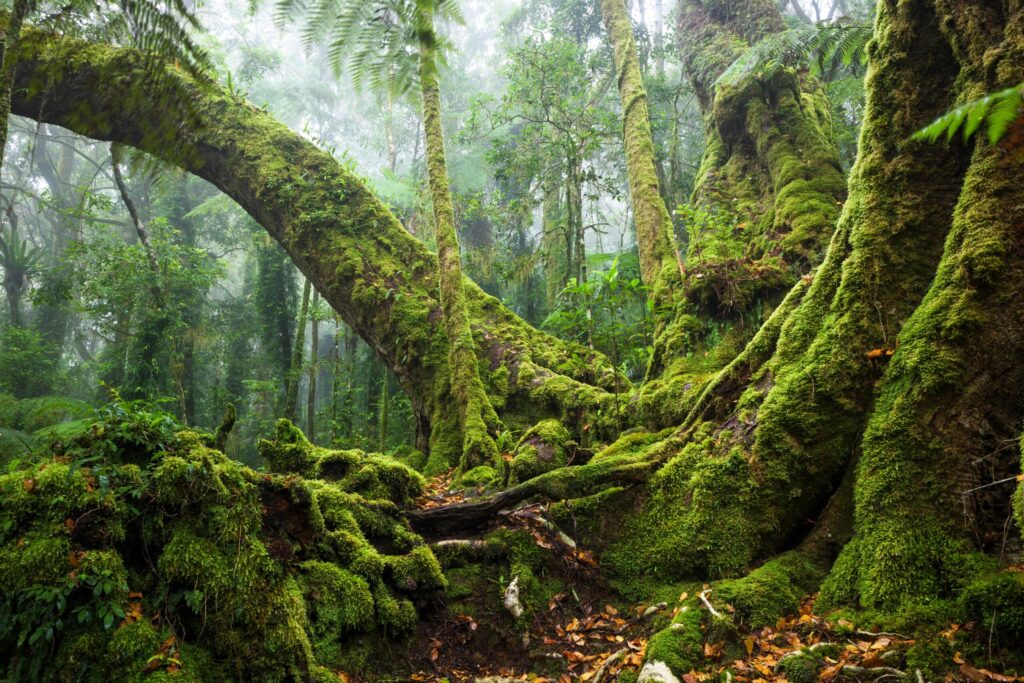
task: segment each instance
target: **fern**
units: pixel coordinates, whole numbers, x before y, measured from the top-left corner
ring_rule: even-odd
[[[996,144],[1004,137],[1012,123],[1024,115],[1024,82],[1016,86],[999,91],[961,105],[941,116],[929,125],[913,134],[912,139],[933,142],[943,136],[949,141],[961,129],[963,141],[967,141],[978,131],[983,122],[987,128],[989,143]]]
[[[730,85],[772,63],[793,67],[806,66],[820,74],[833,74],[845,68],[862,68],[867,62],[866,46],[874,31],[870,26],[840,20],[832,24],[804,25],[771,35],[750,47],[725,70],[716,81],[715,85]]]
[[[415,86],[418,78],[418,46],[421,41],[430,41],[442,60],[452,45],[435,33],[424,33],[421,18],[428,15],[455,23],[465,23],[457,0],[276,0],[273,15],[278,27],[294,22],[301,22],[300,36],[307,52],[317,45],[325,45],[328,64],[337,77],[346,72],[357,90],[368,89],[400,96]],[[251,0],[252,8],[259,0]]]

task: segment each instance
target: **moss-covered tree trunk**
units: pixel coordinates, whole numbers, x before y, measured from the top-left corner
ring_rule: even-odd
[[[420,62],[419,72],[429,188],[432,203],[438,254],[440,298],[445,331],[448,339],[448,367],[451,396],[455,400],[464,469],[493,461],[497,451],[492,435],[498,432],[499,422],[480,377],[476,350],[467,309],[460,250],[448,177],[441,117],[440,91],[434,42],[436,38],[431,14],[428,8],[421,15]]]
[[[650,371],[638,406],[645,422],[669,427],[683,419],[715,371],[730,364],[795,281],[821,262],[847,190],[833,139],[828,101],[818,81],[807,74],[776,66],[727,82],[717,82],[729,65],[754,43],[785,28],[780,12],[771,0],[745,0],[727,3],[699,0],[681,0],[678,5],[680,48],[684,69],[703,115],[706,145],[692,199],[693,213],[679,217],[690,235],[679,289],[668,326],[657,336]]]
[[[33,5],[31,0],[13,0],[10,13],[6,15],[3,42],[4,49],[3,58],[0,62],[0,169],[3,165],[8,135],[8,118],[12,109],[12,99],[15,75],[18,64],[22,27]]]
[[[631,21],[624,0],[601,0],[601,10],[614,55],[622,109],[623,132],[630,192],[633,208],[642,278],[648,286],[667,288],[678,281],[679,273],[675,253],[672,221],[660,191],[649,116],[647,95],[639,65],[639,60]]]
[[[305,346],[305,331],[308,321],[312,284],[307,277],[304,282],[299,314],[295,330],[294,345],[291,352],[291,358],[287,372],[284,413],[290,420],[295,421],[298,413],[298,405],[299,387],[301,379]]]

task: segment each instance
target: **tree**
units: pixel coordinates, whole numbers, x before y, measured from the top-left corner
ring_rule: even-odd
[[[477,103],[475,128],[496,131],[489,157],[501,181],[517,186],[535,202],[538,196],[543,209],[542,241],[549,307],[553,306],[558,293],[573,279],[583,283],[587,277],[586,231],[584,198],[588,187],[596,193],[608,189],[609,181],[598,169],[598,157],[612,134],[612,115],[605,103],[609,83],[602,72],[605,65],[575,41],[557,32],[550,37],[539,29],[512,49],[504,74],[509,82],[501,102],[494,106],[485,100]]]
[[[458,440],[464,463],[483,464],[498,455],[493,437],[500,429],[500,423],[481,381],[473,349],[475,345],[465,302],[461,258],[445,155],[438,67],[446,45],[435,28],[435,17],[461,18],[453,0],[394,0],[377,3],[366,3],[354,0],[324,0],[314,6],[308,17],[305,32],[308,45],[326,35],[330,36],[329,58],[337,74],[347,58],[348,68],[357,87],[367,78],[378,91],[387,91],[389,99],[419,83],[427,157],[426,161],[440,269],[440,303],[449,344],[450,390],[458,408]],[[279,13],[286,15],[298,6],[291,0],[278,2]],[[415,49],[417,68],[413,70],[408,48]]]
[[[679,264],[674,241],[672,221],[661,195],[653,146],[646,91],[640,69],[632,24],[623,0],[602,0],[601,9],[615,57],[616,72],[623,113],[623,135],[643,281],[650,286],[670,287],[679,281]]]

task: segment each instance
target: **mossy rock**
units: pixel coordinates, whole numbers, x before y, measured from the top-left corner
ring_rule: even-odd
[[[486,488],[496,484],[500,484],[501,476],[493,467],[486,465],[480,465],[464,473],[454,482],[456,487],[469,488]]]
[[[566,465],[571,451],[575,449],[576,444],[572,440],[569,431],[560,421],[551,419],[540,422],[527,431],[516,446],[516,454],[510,464],[513,479],[517,482],[522,482]]]
[[[680,676],[699,666],[702,660],[704,639],[702,632],[702,615],[696,608],[687,605],[676,615],[668,627],[653,635],[647,645],[645,656],[646,661],[661,662],[668,666],[674,674]]]
[[[162,417],[125,403],[102,411],[89,430],[61,447],[68,450],[0,475],[0,581],[8,598],[0,602],[0,623],[33,631],[59,619],[64,626],[44,650],[12,640],[0,641],[0,659],[46,672],[77,671],[102,680],[141,680],[148,663],[157,663],[145,681],[304,680],[323,667],[350,670],[362,648],[379,651],[412,631],[419,618],[415,604],[435,603],[448,584],[433,553],[407,525],[395,501],[407,501],[423,480],[414,470],[384,456],[350,455],[337,458],[353,465],[339,481],[256,472],[210,447],[211,434],[169,429]],[[169,636],[154,623],[180,624],[172,649],[163,645]],[[116,626],[132,604],[142,618]],[[0,668],[0,678],[12,676],[11,670]],[[314,470],[325,454],[317,451]]]
[[[282,474],[294,474],[309,478],[337,482],[342,490],[362,494],[365,498],[386,499],[399,506],[408,506],[424,491],[425,480],[421,474],[407,465],[387,455],[369,454],[357,449],[345,450],[331,450],[311,444],[303,433],[288,420],[278,420],[275,440],[260,440],[259,452],[266,461],[271,472]]]
[[[780,660],[776,668],[777,672],[782,674],[790,683],[816,683],[819,679],[819,673],[825,665],[824,659],[816,653],[802,652],[784,657]]]

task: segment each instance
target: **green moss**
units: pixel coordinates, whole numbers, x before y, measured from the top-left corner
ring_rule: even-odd
[[[796,550],[773,559],[741,578],[716,584],[714,588],[715,599],[730,605],[735,609],[734,617],[738,623],[752,629],[774,624],[779,618],[796,612],[804,596],[814,593],[824,574],[821,568]]]
[[[460,475],[455,483],[456,486],[470,488],[479,487],[486,488],[493,485],[501,483],[501,476],[493,467],[486,465],[480,465]]]
[[[331,563],[315,560],[310,560],[300,565],[299,584],[302,590],[310,628],[310,636],[317,654],[322,650],[330,651],[347,632],[366,630],[374,624],[374,600],[368,583],[365,579]]]
[[[545,420],[535,425],[523,435],[516,447],[516,454],[510,464],[513,477],[516,482],[526,481],[547,472],[563,467],[567,464],[570,452],[574,451],[576,444],[572,440],[569,431],[557,420]]]
[[[778,663],[777,670],[791,683],[816,683],[819,679],[819,672],[825,665],[824,659],[814,653],[802,652],[798,654],[784,657]]]
[[[260,454],[266,459],[270,471],[282,474],[293,474],[335,482],[343,490],[360,494],[367,498],[390,500],[397,505],[408,505],[423,492],[425,481],[421,474],[407,465],[389,456],[365,453],[358,450],[329,450],[311,444],[300,430],[287,420],[278,420],[275,440],[262,440],[259,445]]]
[[[659,661],[665,663],[675,674],[680,676],[698,667],[703,657],[703,646],[704,642],[701,613],[694,608],[685,605],[674,618],[669,626],[652,636],[647,645],[645,656],[646,661]]]

